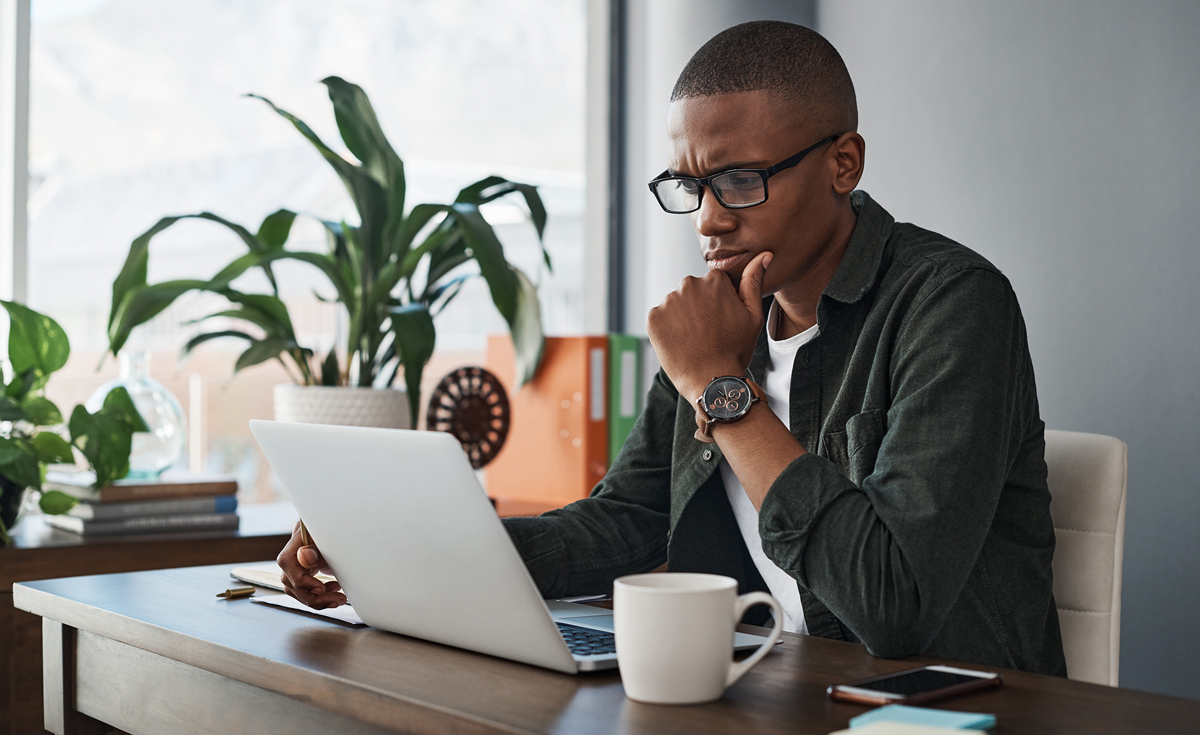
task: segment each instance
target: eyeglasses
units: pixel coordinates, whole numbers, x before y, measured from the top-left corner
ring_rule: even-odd
[[[726,208],[737,209],[752,207],[764,203],[768,197],[767,179],[782,171],[795,166],[810,152],[840,137],[840,135],[833,135],[766,169],[736,169],[724,171],[702,178],[671,176],[668,169],[647,184],[660,205],[666,212],[682,214],[696,211],[700,208],[704,187],[709,187],[720,203]]]

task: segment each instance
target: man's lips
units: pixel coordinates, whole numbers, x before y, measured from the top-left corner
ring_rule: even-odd
[[[751,258],[749,253],[744,252],[740,253],[725,251],[717,251],[709,255],[705,256],[707,267],[711,270],[721,270],[735,273],[739,275]]]

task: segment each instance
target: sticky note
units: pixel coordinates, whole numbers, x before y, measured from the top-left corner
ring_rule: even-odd
[[[951,711],[901,705],[887,705],[870,711],[850,720],[850,729],[857,729],[875,722],[885,721],[953,729],[987,730],[995,727],[995,717],[991,714]]]

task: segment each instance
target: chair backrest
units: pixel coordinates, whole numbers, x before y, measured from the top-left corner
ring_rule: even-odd
[[[1052,497],[1051,512],[1056,535],[1056,548],[1053,561],[1054,591],[1061,627],[1069,679],[1116,686],[1118,681],[1121,587],[1127,480],[1127,446],[1115,437],[1064,431],[1047,430],[1045,434],[1049,489]]]

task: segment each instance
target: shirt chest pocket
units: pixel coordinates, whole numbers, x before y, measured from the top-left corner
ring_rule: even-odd
[[[844,476],[859,486],[874,470],[877,457],[886,430],[884,413],[878,409],[858,413],[846,421],[845,430],[825,433],[821,439],[818,454],[830,460]]]

